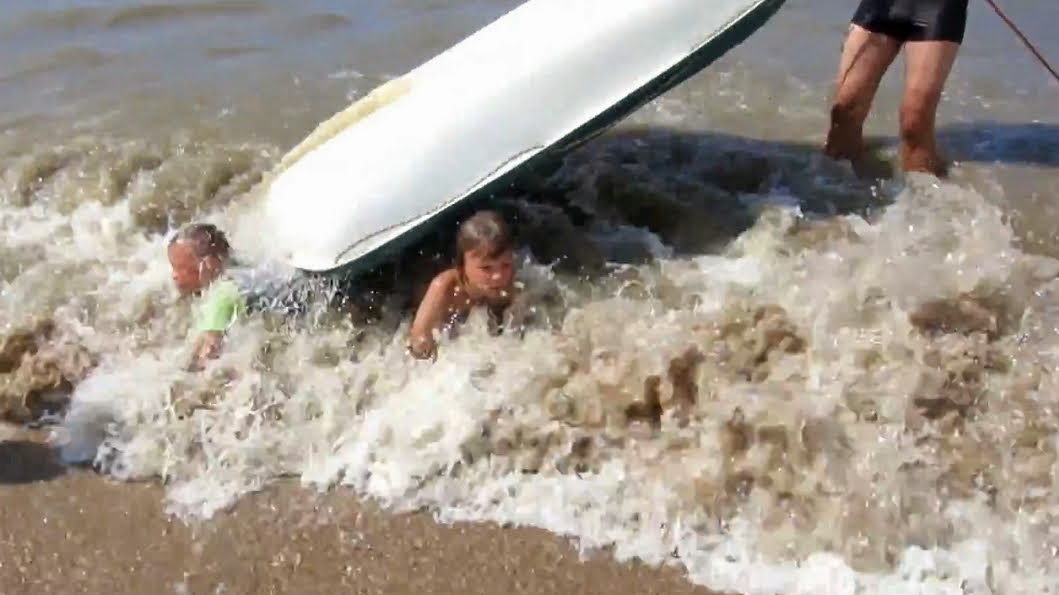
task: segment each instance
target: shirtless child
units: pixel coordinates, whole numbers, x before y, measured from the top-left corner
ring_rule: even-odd
[[[514,242],[508,226],[500,215],[492,211],[480,211],[462,223],[457,232],[455,266],[436,275],[429,285],[417,311],[410,330],[409,350],[413,356],[423,359],[434,357],[437,345],[433,334],[463,321],[475,306],[486,306],[495,319],[513,302],[515,289]]]

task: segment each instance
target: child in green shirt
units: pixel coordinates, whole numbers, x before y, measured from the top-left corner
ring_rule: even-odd
[[[240,287],[226,272],[231,261],[231,248],[223,232],[214,225],[205,223],[193,223],[181,229],[170,240],[166,252],[172,269],[172,278],[183,296],[194,295],[203,297],[196,311],[194,327],[198,334],[191,365],[192,369],[202,368],[206,360],[217,356],[225,332],[240,318],[246,315],[247,307],[246,296]]]

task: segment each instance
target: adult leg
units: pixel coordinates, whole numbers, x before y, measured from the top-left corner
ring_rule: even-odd
[[[957,56],[959,44],[949,41],[919,41],[906,44],[906,73],[905,88],[900,110],[901,161],[903,170],[907,172],[914,171],[931,173],[938,176],[945,176],[945,166],[937,149],[936,132],[936,113],[945,84]]]
[[[835,159],[850,159],[855,165],[863,153],[863,127],[882,78],[900,50],[902,44],[899,40],[881,33],[872,32],[857,24],[852,24],[841,55],[834,98],[830,115],[830,125],[824,149],[825,154]]]
[[[901,159],[903,170],[928,172],[940,176],[945,175],[945,166],[938,151],[935,131],[936,113],[946,81],[951,71],[964,36],[967,18],[968,0],[917,0],[911,7],[910,19],[917,24],[906,45],[906,70],[904,94],[900,110]]]

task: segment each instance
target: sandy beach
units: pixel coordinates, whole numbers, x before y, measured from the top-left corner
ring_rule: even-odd
[[[110,481],[89,470],[65,468],[54,461],[51,450],[32,432],[9,432],[9,439],[0,442],[0,593],[7,595],[127,594],[170,593],[178,595],[312,593],[480,595],[507,594],[710,594],[706,589],[693,587],[676,570],[614,563],[605,552],[582,561],[571,544],[545,531],[474,523],[446,526],[435,523],[427,513],[391,515],[340,490],[319,495],[290,484],[280,484],[240,502],[230,511],[202,523],[186,524],[165,514],[161,487],[152,483],[129,484]]]

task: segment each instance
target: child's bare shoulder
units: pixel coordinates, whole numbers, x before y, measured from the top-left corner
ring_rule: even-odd
[[[448,292],[453,290],[459,286],[459,273],[455,268],[450,268],[438,273],[433,279],[430,284],[430,291],[444,291]]]

